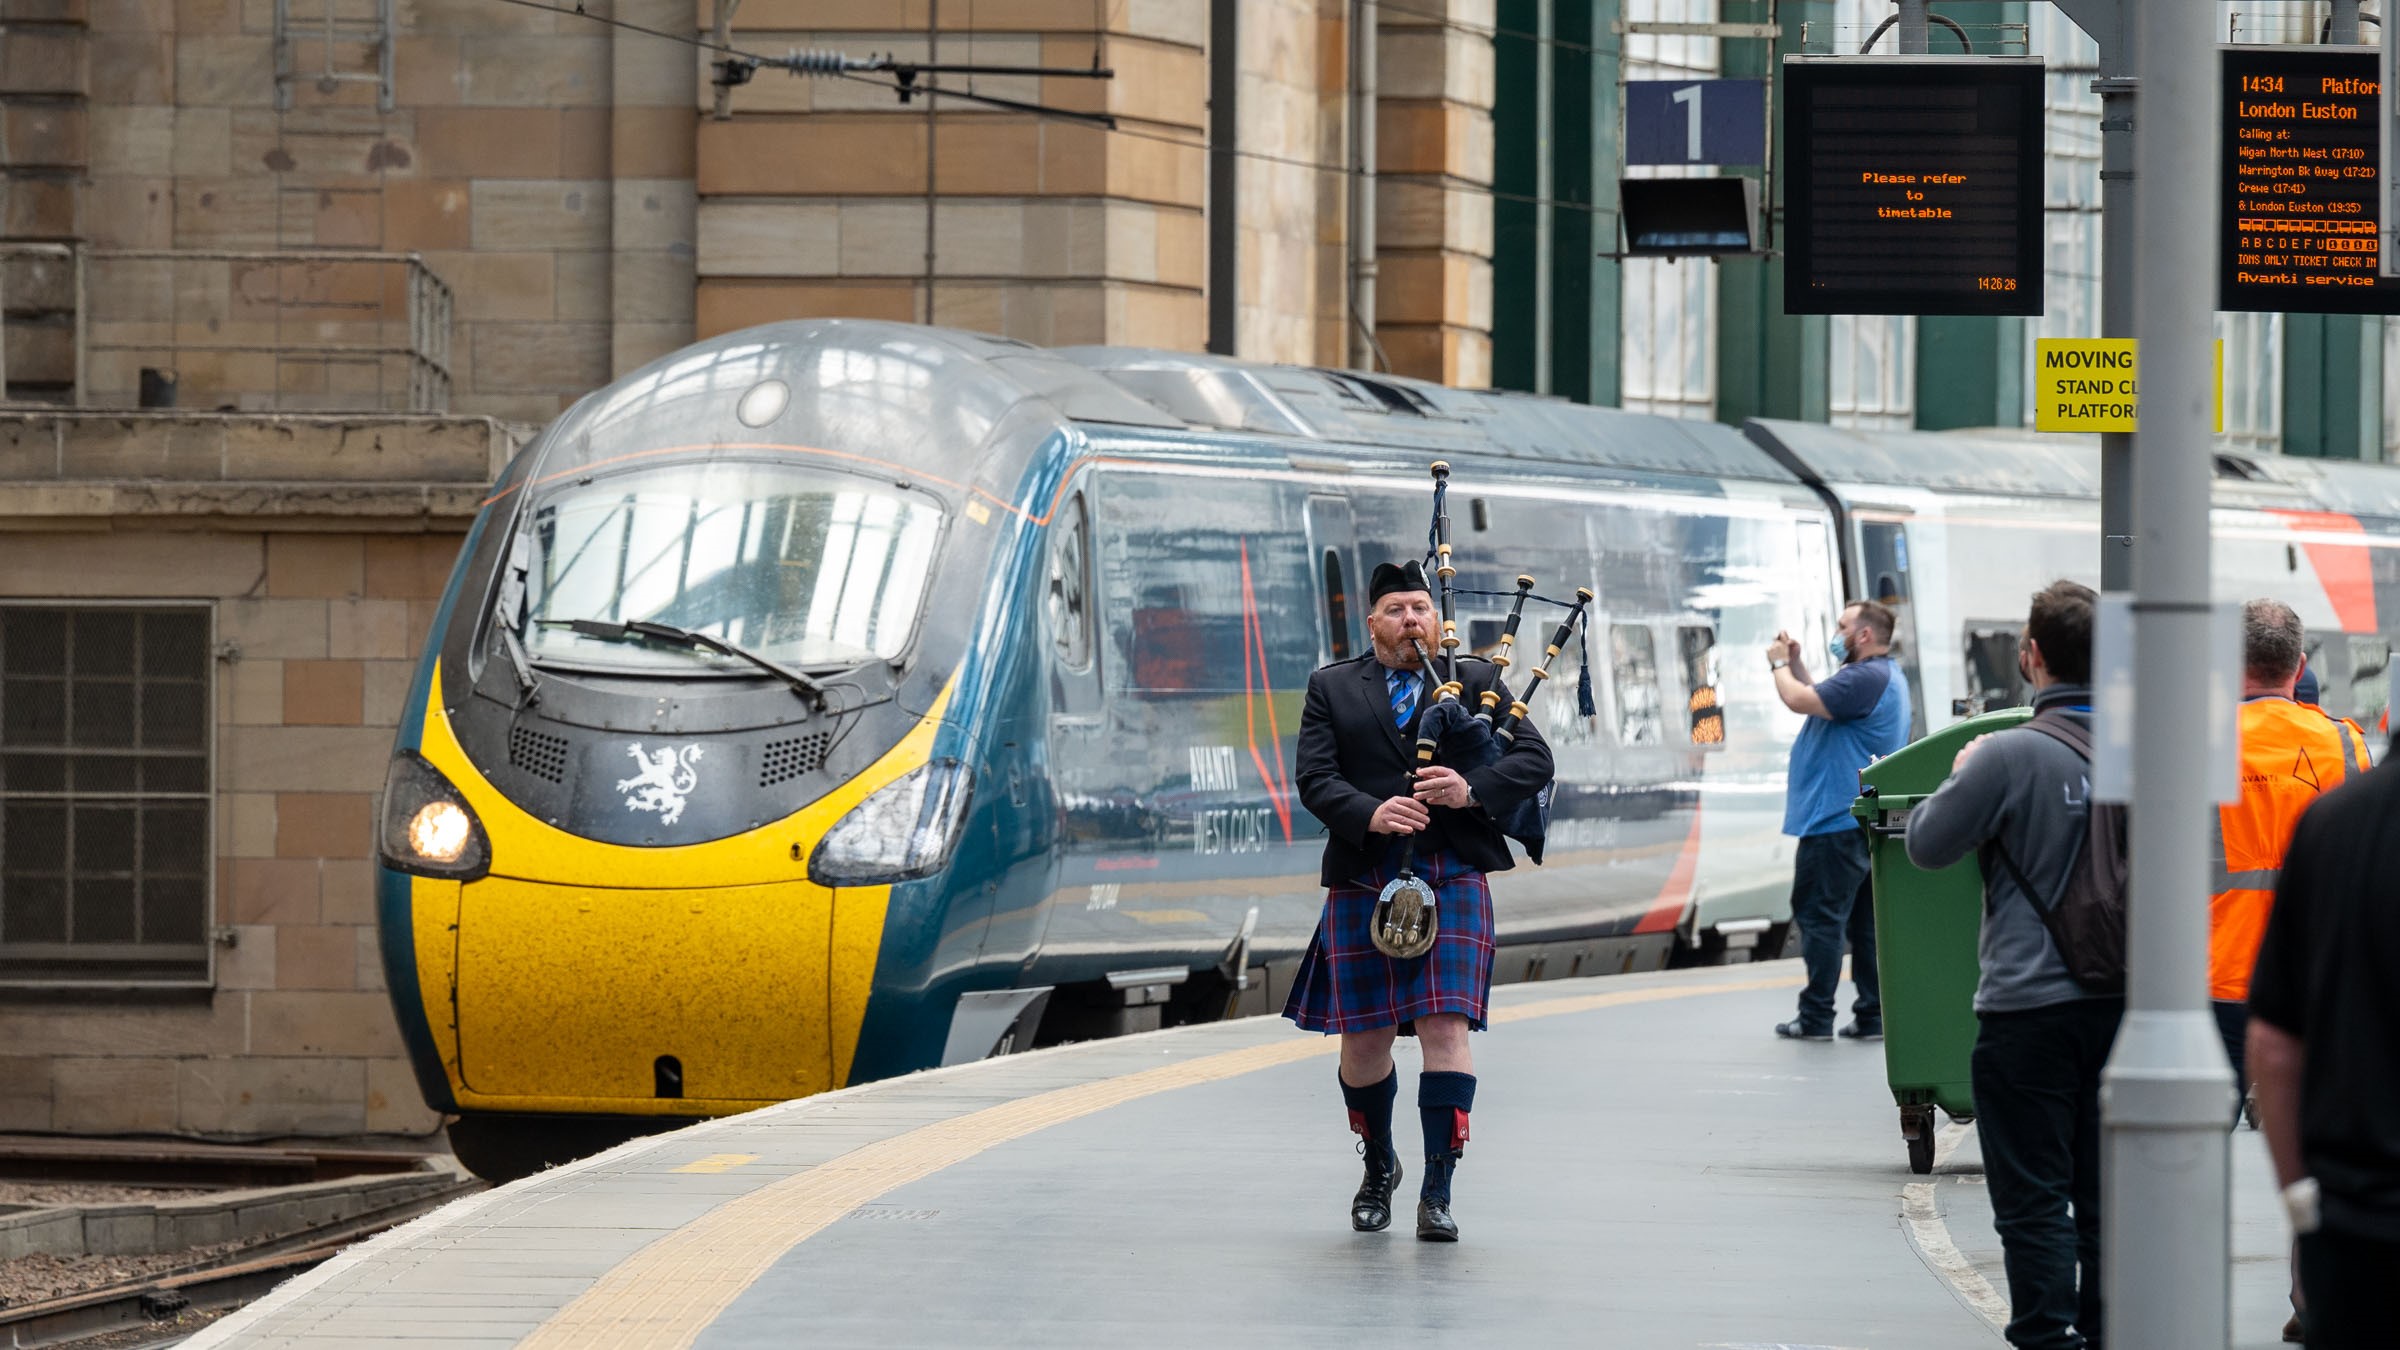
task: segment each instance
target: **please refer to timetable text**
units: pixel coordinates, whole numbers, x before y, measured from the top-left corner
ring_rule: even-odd
[[[1951,220],[1955,212],[1948,206],[1928,203],[1922,186],[1963,186],[1967,181],[1967,175],[1951,173],[1886,173],[1869,170],[1860,173],[1861,185],[1898,186],[1904,191],[1903,203],[1897,205],[1887,204],[1877,205],[1877,218],[1889,220]]]

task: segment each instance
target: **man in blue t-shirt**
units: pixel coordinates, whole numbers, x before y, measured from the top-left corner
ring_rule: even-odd
[[[1767,651],[1779,698],[1807,719],[1791,752],[1783,832],[1798,839],[1791,907],[1808,975],[1795,1018],[1774,1028],[1779,1037],[1813,1041],[1833,1040],[1835,1000],[1846,938],[1853,955],[1854,1019],[1840,1034],[1852,1040],[1877,1040],[1882,1034],[1867,837],[1850,813],[1863,767],[1905,745],[1913,719],[1907,681],[1890,654],[1895,615],[1881,603],[1859,600],[1844,608],[1828,648],[1837,668],[1823,682],[1810,682],[1797,641],[1780,632]]]

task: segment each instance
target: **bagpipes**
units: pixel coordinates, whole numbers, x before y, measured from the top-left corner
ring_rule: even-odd
[[[1493,764],[1510,748],[1536,694],[1551,677],[1550,667],[1577,632],[1595,593],[1579,586],[1573,604],[1533,595],[1534,577],[1519,574],[1497,652],[1490,658],[1497,669],[1492,687],[1481,695],[1479,708],[1468,710],[1456,669],[1458,640],[1455,616],[1455,595],[1506,597],[1511,593],[1466,590],[1456,587],[1447,504],[1449,465],[1438,460],[1431,467],[1436,492],[1427,551],[1437,567],[1442,679],[1434,702],[1420,717],[1415,761],[1420,769],[1439,759],[1461,774]],[[1379,895],[1370,927],[1371,941],[1385,955],[1405,960],[1430,951],[1439,932],[1435,892],[1414,870],[1416,839],[1405,835],[1398,873]],[[1566,610],[1521,696],[1511,697],[1506,683],[1517,633],[1528,598]],[[1541,861],[1548,826],[1551,791],[1547,785],[1538,794],[1493,817],[1504,834],[1522,844],[1535,864]],[[1587,648],[1579,644],[1579,713],[1594,717]],[[1415,643],[1420,663],[1430,676],[1435,660],[1420,641]]]

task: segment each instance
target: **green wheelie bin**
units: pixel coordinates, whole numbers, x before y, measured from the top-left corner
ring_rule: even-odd
[[[1961,1121],[1974,1117],[1969,1060],[1978,1029],[1971,1002],[1979,975],[1978,941],[1982,903],[1982,875],[1974,855],[1934,873],[1915,867],[1907,858],[1903,838],[1908,812],[1946,781],[1958,750],[1977,736],[2019,725],[2031,715],[2021,706],[1972,717],[1931,734],[1866,767],[1852,812],[1868,830],[1888,1080],[1900,1113],[1901,1129],[1912,1173],[1930,1173],[1935,1155],[1936,1108]]]

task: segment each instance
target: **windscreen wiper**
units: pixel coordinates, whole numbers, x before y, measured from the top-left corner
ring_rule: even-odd
[[[742,660],[785,681],[796,692],[808,697],[816,710],[822,712],[826,705],[825,687],[815,678],[737,645],[691,629],[648,621],[613,622],[587,619],[541,621],[547,626],[564,626],[580,636],[616,641],[636,638],[710,650]]]
[[[514,629],[506,623],[495,625],[502,640],[501,646],[508,658],[520,690],[520,708],[525,704],[537,701],[540,687],[540,681]]]

